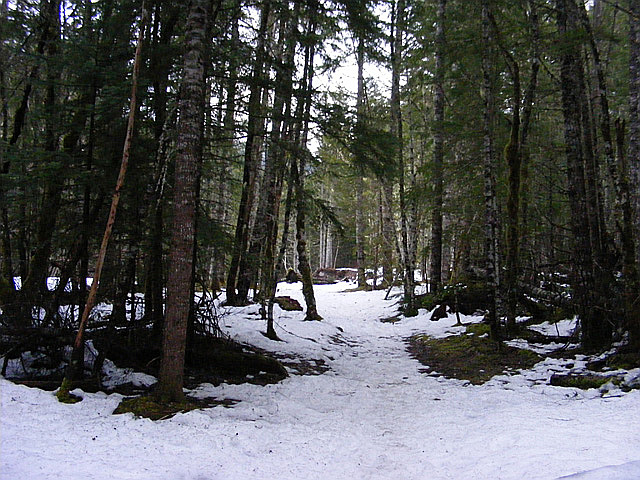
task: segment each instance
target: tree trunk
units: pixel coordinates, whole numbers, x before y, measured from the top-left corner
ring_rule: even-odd
[[[444,144],[444,109],[445,105],[444,84],[445,68],[444,64],[445,46],[445,26],[446,0],[439,0],[437,13],[435,71],[434,95],[433,154],[433,193],[431,234],[430,267],[429,278],[430,290],[433,294],[439,291],[442,281],[442,247],[443,225],[443,174]]]
[[[68,393],[72,381],[82,375],[84,360],[84,335],[90,314],[96,302],[96,298],[107,249],[115,221],[122,188],[124,184],[131,148],[137,102],[136,92],[141,60],[141,51],[143,42],[146,17],[147,17],[144,2],[141,11],[141,25],[134,59],[131,94],[128,122],[122,157],[121,165],[113,196],[109,216],[102,241],[95,268],[92,285],[84,308],[73,347],[72,359],[58,394],[59,398],[63,398]]]
[[[363,198],[364,182],[360,168],[357,167],[355,183],[356,194],[355,217],[356,266],[358,270],[358,288],[362,289],[366,288],[365,256],[364,241],[364,233],[365,229],[363,219]],[[365,120],[364,103],[365,98],[364,85],[364,76],[363,71],[365,55],[364,44],[364,39],[358,39],[357,62],[358,74],[357,79],[356,120],[359,128],[363,128]]]
[[[185,54],[181,96],[179,106],[180,114],[178,126],[177,154],[174,178],[174,208],[171,244],[169,255],[169,274],[167,280],[167,307],[162,346],[163,352],[156,394],[163,402],[180,401],[185,397],[182,392],[188,319],[192,300],[192,286],[196,225],[196,206],[201,149],[204,99],[205,95],[204,58],[208,9],[207,0],[193,0],[190,6],[185,35],[188,48]]]
[[[558,27],[563,45],[561,57],[561,86],[566,148],[568,183],[568,192],[571,214],[571,229],[573,236],[573,277],[574,293],[582,328],[582,343],[587,350],[596,350],[608,344],[611,334],[611,327],[597,310],[602,306],[596,302],[597,292],[594,259],[594,246],[592,242],[596,239],[590,228],[596,228],[597,222],[593,217],[594,212],[589,210],[585,174],[585,157],[583,141],[584,131],[588,127],[582,123],[584,111],[584,73],[581,59],[576,52],[575,46],[569,41],[575,33],[578,25],[578,11],[574,0],[558,0]]]
[[[403,135],[400,90],[400,78],[402,67],[403,40],[404,30],[405,0],[398,0],[395,18],[395,35],[393,39],[391,54],[392,72],[391,113],[391,132],[397,139],[397,162],[399,169],[399,193],[400,201],[402,264],[403,262],[404,310],[404,316],[414,316],[418,314],[415,303],[415,282],[414,275],[415,267],[410,246],[412,240],[410,237],[405,186],[405,167],[403,147]]]
[[[640,351],[640,305],[638,301],[638,271],[635,256],[635,240],[633,228],[633,210],[630,200],[629,184],[627,178],[628,164],[624,150],[625,123],[619,119],[616,122],[616,137],[618,160],[618,169],[617,174],[618,184],[616,189],[619,193],[619,199],[623,215],[621,240],[623,253],[623,267],[625,326],[629,331],[631,348],[636,352]]]
[[[245,267],[247,251],[249,247],[251,214],[255,200],[255,189],[257,176],[258,158],[261,141],[261,133],[264,128],[264,121],[262,107],[264,68],[266,53],[266,42],[271,6],[271,0],[263,0],[262,5],[259,36],[253,68],[251,90],[248,109],[248,128],[245,146],[243,181],[235,234],[234,246],[226,284],[227,305],[240,305],[245,304],[247,300],[246,296],[247,286],[244,287],[242,292],[237,292],[238,283],[242,281],[241,275],[246,275]],[[248,279],[243,280],[247,283]]]
[[[519,214],[521,174],[520,129],[521,88],[520,83],[520,69],[517,62],[501,39],[501,35],[494,17],[490,11],[488,11],[490,21],[494,30],[494,37],[506,60],[512,83],[513,94],[511,100],[512,117],[511,121],[510,138],[504,150],[504,156],[508,169],[507,223],[506,247],[506,269],[504,282],[506,290],[506,308],[507,330],[511,332],[515,330],[516,322],[516,310],[518,295],[517,289],[519,272],[519,236],[520,218]]]
[[[482,57],[483,83],[483,98],[484,102],[483,115],[483,153],[484,175],[485,225],[485,247],[486,279],[490,292],[488,316],[487,320],[490,326],[492,338],[496,340],[500,338],[497,303],[498,299],[498,271],[499,267],[497,245],[498,230],[497,209],[496,205],[495,166],[493,140],[493,111],[494,107],[493,90],[491,74],[493,68],[492,61],[493,52],[490,46],[492,40],[490,22],[490,15],[488,1],[482,0],[482,9],[483,52]]]
[[[302,278],[304,299],[307,307],[305,320],[312,321],[323,319],[318,313],[313,286],[312,274],[307,252],[306,231],[306,201],[304,187],[304,181],[306,162],[308,127],[309,122],[312,96],[312,85],[314,73],[314,65],[315,43],[307,46],[305,57],[305,63],[302,87],[303,92],[299,102],[299,107],[296,116],[299,122],[299,131],[294,142],[298,154],[293,156],[292,161],[296,162],[298,166],[295,170],[296,176],[295,180],[296,192],[296,234],[299,269]],[[309,20],[308,33],[315,33],[315,24]]]
[[[635,216],[634,235],[636,239],[640,239],[640,0],[629,0],[629,6],[631,13],[629,17],[630,52],[629,69],[629,134],[628,157],[630,187],[632,198],[632,204]],[[636,262],[640,262],[640,242],[636,242]]]

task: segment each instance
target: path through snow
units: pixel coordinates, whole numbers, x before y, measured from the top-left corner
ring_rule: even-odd
[[[407,354],[404,339],[417,332],[441,335],[456,330],[454,317],[431,323],[426,313],[391,325],[378,320],[396,314],[396,299],[383,301],[384,292],[343,292],[347,284],[317,287],[317,299],[323,322],[303,322],[301,313],[279,312],[277,331],[285,342],[272,342],[259,333],[265,327],[252,313],[256,308],[232,309],[222,318],[222,328],[238,339],[269,350],[324,360],[331,370],[319,376],[292,376],[276,385],[202,385],[193,392],[196,396],[239,399],[240,403],[231,408],[218,407],[181,414],[161,422],[110,415],[121,399],[120,395],[85,394],[81,404],[59,405],[52,393],[18,386],[1,378],[0,479],[142,479],[147,480],[286,479],[551,479],[622,464],[571,478],[627,479],[640,478],[640,390],[618,396],[602,397],[600,393],[548,386],[546,380],[558,363],[550,360],[524,375],[496,377],[482,387],[420,373],[421,365]],[[281,285],[279,293],[301,299],[300,285]],[[462,321],[479,321],[469,316]]]

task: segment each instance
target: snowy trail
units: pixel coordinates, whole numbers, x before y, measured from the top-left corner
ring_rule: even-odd
[[[265,327],[247,314],[250,309],[235,310],[223,319],[224,328],[238,338],[265,348],[325,360],[332,370],[317,376],[293,376],[276,385],[203,385],[193,392],[198,395],[240,399],[232,409],[219,407],[177,415],[161,423],[110,414],[121,398],[117,395],[84,394],[85,400],[77,405],[61,405],[48,393],[1,381],[0,479],[182,479],[186,480],[257,479],[551,479],[612,465],[626,464],[573,478],[640,478],[640,420],[636,414],[640,406],[640,392],[636,391],[619,397],[603,398],[594,393],[534,384],[521,375],[496,378],[482,386],[465,386],[464,382],[420,374],[421,365],[407,354],[404,339],[414,332],[441,334],[452,329],[454,318],[430,323],[425,314],[393,325],[378,320],[395,314],[395,301],[382,301],[384,292],[340,293],[345,285],[318,287],[317,296],[324,322],[300,322],[301,315],[281,311],[278,321],[283,342],[275,345],[258,332]],[[282,294],[300,298],[299,285],[282,286]]]

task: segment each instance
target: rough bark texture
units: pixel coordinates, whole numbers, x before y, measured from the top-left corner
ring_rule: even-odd
[[[486,279],[489,289],[489,300],[488,321],[490,325],[492,338],[499,339],[499,326],[497,314],[498,290],[498,252],[496,247],[498,232],[498,225],[496,201],[495,168],[493,141],[493,112],[494,104],[491,73],[492,69],[491,32],[488,0],[483,0],[482,5],[483,56],[482,60],[483,80],[483,98],[484,102],[483,115],[483,153],[484,175],[485,225],[485,245]]]
[[[436,57],[434,92],[433,157],[433,166],[432,170],[433,180],[433,193],[430,260],[430,270],[429,274],[430,290],[435,293],[440,289],[442,281],[442,246],[443,224],[443,172],[444,150],[444,109],[445,105],[444,86],[445,23],[446,0],[440,0],[438,4],[436,35]]]
[[[203,117],[204,89],[204,63],[203,56],[205,49],[207,6],[207,0],[192,0],[187,21],[186,35],[187,50],[185,54],[178,129],[177,152],[174,181],[174,210],[167,285],[167,308],[163,338],[163,352],[157,390],[158,396],[164,401],[180,401],[183,397],[183,380],[187,327],[192,297],[193,252],[195,243],[196,197],[199,174],[198,170]]]
[[[640,0],[629,0],[629,7],[631,14],[629,18],[630,43],[630,59],[629,68],[630,72],[629,101],[629,133],[628,156],[630,189],[632,197],[632,203],[635,215],[634,228],[635,238],[640,238],[640,19]],[[640,262],[640,242],[636,243],[636,262]]]
[[[356,194],[355,221],[356,260],[358,272],[358,288],[365,288],[366,284],[364,241],[364,231],[363,198],[364,182],[359,168],[356,174],[355,184]],[[357,79],[357,98],[356,102],[357,122],[360,128],[364,122],[364,77],[363,73],[364,59],[364,39],[359,39],[357,55],[358,76]]]
[[[575,45],[569,41],[578,26],[578,10],[574,0],[557,0],[558,27],[562,42],[561,57],[561,86],[564,121],[565,150],[567,159],[568,191],[571,215],[570,225],[573,236],[573,278],[574,294],[582,327],[582,342],[586,349],[593,350],[598,349],[607,344],[611,335],[611,327],[602,315],[598,314],[597,289],[595,276],[594,249],[593,241],[597,241],[590,230],[597,225],[593,218],[594,211],[589,212],[585,173],[585,159],[583,140],[586,126],[582,124],[583,116],[584,75],[581,60],[576,51]]]

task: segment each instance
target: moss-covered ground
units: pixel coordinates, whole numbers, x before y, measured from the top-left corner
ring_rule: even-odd
[[[467,326],[466,334],[441,338],[435,338],[424,335],[417,335],[409,339],[409,350],[415,358],[428,367],[429,372],[436,372],[450,378],[455,378],[468,381],[474,384],[482,384],[494,376],[510,370],[525,369],[530,368],[542,358],[530,351],[504,345],[488,338],[488,325],[482,324],[473,324]]]

